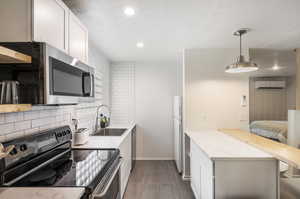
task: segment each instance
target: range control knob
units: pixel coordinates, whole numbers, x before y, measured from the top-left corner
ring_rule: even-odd
[[[22,144],[20,147],[20,151],[26,151],[27,149],[27,145],[26,144]]]
[[[69,130],[67,130],[67,134],[70,134],[72,132]]]
[[[14,148],[10,153],[10,155],[16,155],[18,152],[16,148]]]
[[[66,131],[63,131],[62,135],[63,134],[64,137],[67,133]]]
[[[62,133],[57,133],[57,137],[62,137]]]

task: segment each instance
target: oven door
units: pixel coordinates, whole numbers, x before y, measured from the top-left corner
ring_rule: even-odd
[[[104,185],[100,185],[100,183],[92,194],[92,199],[121,199],[121,194],[120,187],[121,189],[120,178],[120,167],[122,163],[122,161],[120,160],[117,165],[118,166],[114,166],[109,172],[108,170],[108,175],[106,179],[105,180]]]

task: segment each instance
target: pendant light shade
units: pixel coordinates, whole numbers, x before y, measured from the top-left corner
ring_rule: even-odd
[[[230,73],[237,73],[250,72],[258,70],[258,68],[257,64],[253,63],[249,61],[245,61],[245,60],[244,56],[240,55],[237,59],[238,60],[234,63],[226,67],[226,68],[225,72]]]
[[[226,68],[225,72],[230,73],[239,73],[252,72],[258,70],[258,68],[257,64],[253,63],[250,61],[246,61],[243,55],[242,54],[242,35],[248,32],[250,30],[248,29],[240,29],[234,33],[235,36],[239,36],[240,38],[240,54],[237,59],[237,61],[226,67]]]

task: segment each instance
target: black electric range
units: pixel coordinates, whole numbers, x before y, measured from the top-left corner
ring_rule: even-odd
[[[120,198],[120,184],[119,179],[120,171],[120,154],[118,149],[71,149],[71,143],[72,135],[69,126],[65,126],[52,129],[30,136],[7,142],[3,144],[6,147],[13,144],[15,147],[8,156],[0,160],[0,185],[6,187],[85,187],[85,192],[82,198],[116,199]]]

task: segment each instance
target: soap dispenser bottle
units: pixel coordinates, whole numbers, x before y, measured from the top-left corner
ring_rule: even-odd
[[[106,126],[106,117],[102,114],[100,114],[100,126],[101,128],[105,128]]]

